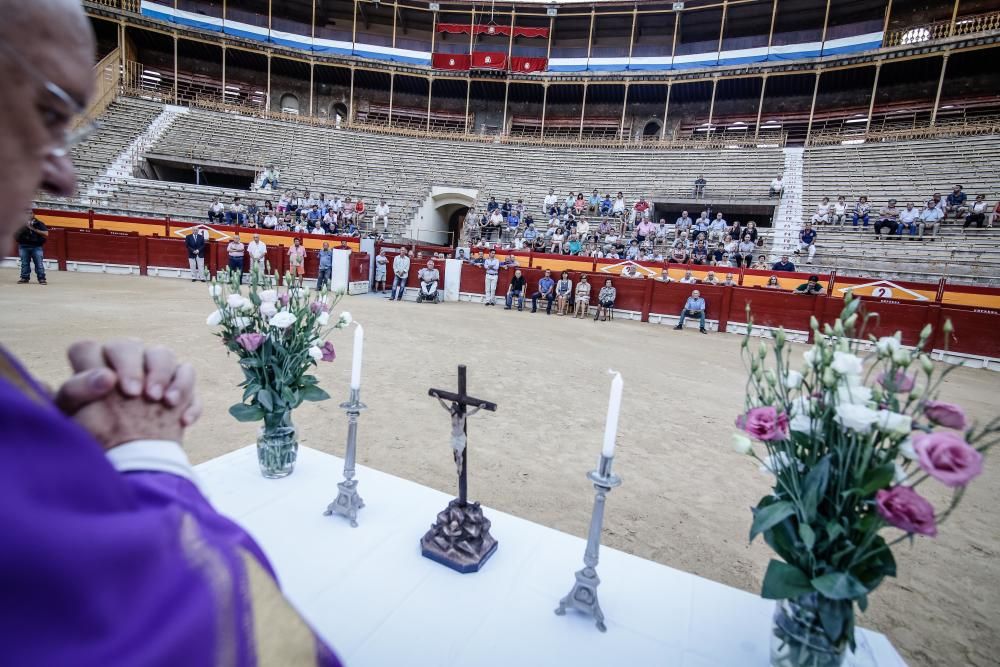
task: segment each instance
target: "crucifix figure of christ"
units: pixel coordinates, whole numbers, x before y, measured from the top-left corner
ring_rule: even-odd
[[[466,366],[458,365],[458,392],[431,388],[427,393],[437,399],[451,417],[451,443],[459,481],[459,495],[438,515],[435,522],[421,540],[423,555],[463,573],[478,571],[485,562],[496,550],[497,542],[489,533],[490,521],[486,519],[479,504],[468,502],[468,467],[467,418],[482,409],[496,412],[497,404],[467,395]]]

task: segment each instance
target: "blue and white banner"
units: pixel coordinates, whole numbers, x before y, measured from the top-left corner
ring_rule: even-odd
[[[779,60],[795,60],[860,52],[880,48],[884,34],[879,31],[819,42],[801,43],[672,56],[599,57],[551,58],[548,67],[550,72],[573,72],[656,71],[723,66]],[[150,18],[195,28],[228,34],[246,39],[314,52],[338,55],[349,55],[376,60],[431,66],[431,53],[364,43],[316,38],[256,26],[241,22],[225,20],[142,0],[141,14]]]

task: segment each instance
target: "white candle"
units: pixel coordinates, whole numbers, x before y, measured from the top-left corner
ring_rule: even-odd
[[[602,455],[608,458],[613,457],[615,448],[618,422],[619,420],[623,386],[623,381],[620,373],[614,372],[609,399],[608,409],[603,442]]]
[[[360,388],[361,369],[363,352],[363,328],[360,324],[356,324],[354,339],[352,365],[350,387],[356,390]]]

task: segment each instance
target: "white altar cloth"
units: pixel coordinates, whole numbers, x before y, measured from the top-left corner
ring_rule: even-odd
[[[571,610],[561,617],[552,612],[574,584],[574,572],[581,568],[585,540],[486,507],[499,548],[480,573],[459,574],[420,555],[419,539],[451,498],[444,493],[368,468],[358,466],[359,492],[365,502],[355,529],[340,515],[322,516],[342,477],[343,460],[302,446],[294,474],[278,481],[261,478],[252,445],[195,467],[203,489],[218,509],[247,528],[269,556],[287,596],[349,667],[485,667],[489,666],[546,667],[767,667],[772,603],[751,594],[606,547],[600,548],[599,599],[606,618],[607,633],[598,632],[591,619]],[[859,629],[857,654],[848,665],[890,667],[906,665],[884,635]],[[609,493],[604,525],[616,523],[615,492]],[[565,509],[589,516],[590,503]],[[469,485],[474,498],[477,484],[473,470]],[[580,487],[592,488],[581,469]]]

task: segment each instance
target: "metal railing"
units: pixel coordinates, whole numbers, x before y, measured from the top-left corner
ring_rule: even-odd
[[[957,17],[954,23],[949,19],[923,25],[910,26],[892,31],[887,33],[884,40],[884,46],[905,46],[953,36],[966,35],[1000,29],[1000,10],[987,13]]]
[[[1000,116],[978,118],[974,120],[950,122],[939,122],[934,125],[895,129],[878,129],[858,132],[849,130],[837,132],[815,133],[810,137],[809,146],[834,145],[848,143],[852,144],[929,139],[947,137],[1000,134]]]

